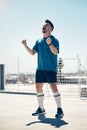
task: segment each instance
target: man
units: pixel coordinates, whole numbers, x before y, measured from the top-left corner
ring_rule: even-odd
[[[56,117],[63,117],[63,111],[61,107],[61,96],[59,92],[58,91],[57,86],[56,82],[57,84],[57,60],[58,62],[57,57],[58,52],[59,54],[59,43],[57,39],[52,35],[51,34],[54,28],[54,27],[53,23],[49,20],[45,20],[45,22],[42,28],[43,38],[36,41],[35,45],[34,45],[33,49],[30,49],[27,45],[27,44],[26,40],[23,40],[22,43],[27,51],[32,55],[35,55],[37,52],[38,60],[38,65],[36,71],[36,89],[38,104],[39,106],[37,110],[33,113],[32,112],[32,116],[40,115],[41,114],[45,114],[44,103],[44,98],[43,87],[43,83],[47,82],[47,84],[48,82],[53,93],[55,101],[57,105],[57,112],[55,116]]]

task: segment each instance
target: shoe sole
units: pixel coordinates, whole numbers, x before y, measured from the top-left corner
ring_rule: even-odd
[[[54,117],[58,118],[63,118],[64,114],[60,115]]]
[[[44,112],[42,113],[35,114],[33,115],[32,113],[32,116],[36,116],[45,115],[47,113]]]

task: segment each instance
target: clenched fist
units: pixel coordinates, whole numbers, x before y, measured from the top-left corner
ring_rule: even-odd
[[[52,43],[52,41],[50,37],[49,36],[46,40],[46,41],[48,45]]]
[[[25,47],[27,44],[26,40],[22,40],[22,43]]]

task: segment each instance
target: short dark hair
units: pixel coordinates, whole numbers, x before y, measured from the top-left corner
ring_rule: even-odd
[[[49,20],[48,19],[44,21],[46,22],[44,23],[49,23],[51,26],[53,31],[54,27],[53,23]]]

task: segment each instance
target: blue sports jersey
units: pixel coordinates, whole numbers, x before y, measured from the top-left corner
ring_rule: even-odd
[[[46,42],[46,38],[44,37],[41,39],[37,40],[33,48],[37,53],[38,59],[38,60],[37,70],[45,70],[57,72],[58,59],[57,61],[58,56],[52,53],[49,46]],[[50,37],[52,41],[52,43],[58,50],[59,52],[59,43],[57,39],[53,36],[51,35]]]

